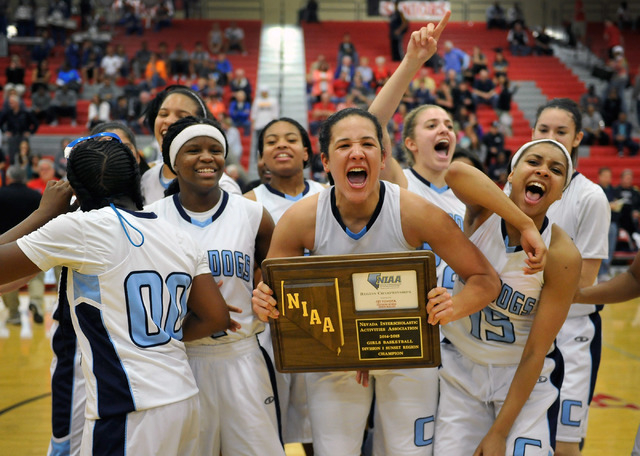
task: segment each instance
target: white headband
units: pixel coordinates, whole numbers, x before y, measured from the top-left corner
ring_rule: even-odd
[[[219,129],[211,125],[205,124],[195,124],[184,129],[174,138],[171,144],[169,152],[170,164],[171,168],[174,169],[176,157],[181,147],[188,141],[196,137],[206,136],[217,140],[222,145],[225,158],[227,154],[225,137]]]
[[[567,159],[567,172],[565,178],[565,184],[562,190],[566,189],[570,182],[573,174],[573,166],[571,156],[565,147],[559,142],[555,140],[551,139],[541,139],[528,142],[522,146],[518,150],[514,155],[511,161],[511,170],[513,171],[518,161],[521,157],[523,153],[531,147],[535,145],[543,143],[547,143],[552,144],[558,147],[565,155]]]

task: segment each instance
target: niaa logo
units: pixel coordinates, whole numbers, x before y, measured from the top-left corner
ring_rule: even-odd
[[[368,276],[368,281],[375,289],[379,289],[380,284],[401,284],[401,276],[397,275],[383,275],[380,273],[370,273]]]

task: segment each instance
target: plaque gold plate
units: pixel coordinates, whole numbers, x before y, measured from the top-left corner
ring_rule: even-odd
[[[270,321],[276,366],[280,372],[302,372],[402,368],[435,367],[440,364],[439,327],[427,324],[427,292],[436,285],[435,268],[435,255],[430,251],[419,250],[406,252],[282,258],[264,260],[262,266],[264,281],[273,289],[280,317]]]

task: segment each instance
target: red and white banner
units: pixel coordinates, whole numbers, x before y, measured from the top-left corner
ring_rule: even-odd
[[[407,20],[422,21],[438,21],[444,16],[445,12],[451,9],[449,1],[401,1],[399,4],[399,8],[403,13]],[[390,1],[380,1],[379,6],[379,13],[383,16],[390,16],[394,10],[394,2]]]

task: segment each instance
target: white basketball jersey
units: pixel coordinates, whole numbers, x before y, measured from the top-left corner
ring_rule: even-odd
[[[168,180],[161,175],[164,166],[163,162],[159,161],[141,176],[141,190],[146,206],[165,197],[165,191],[173,180]],[[220,188],[230,193],[241,195],[242,192],[238,183],[225,173],[223,173],[220,179],[219,184]]]
[[[467,317],[448,324],[441,328],[442,335],[451,342],[463,354],[478,364],[487,365],[502,365],[519,364],[536,311],[542,287],[544,283],[542,271],[532,275],[525,275],[522,270],[525,265],[526,253],[520,246],[509,247],[505,224],[497,214],[493,214],[471,235],[470,239],[486,257],[499,274],[502,284],[502,288],[498,298],[482,310]],[[550,222],[546,217],[541,232],[544,243],[549,246],[552,231]],[[459,291],[463,285],[458,278],[454,291]]]
[[[242,309],[243,313],[232,313],[231,317],[243,326],[236,332],[223,332],[189,343],[195,345],[215,345],[249,337],[263,331],[264,324],[255,317],[251,304],[253,285],[253,275],[255,263],[255,241],[262,218],[263,209],[260,204],[240,196],[222,191],[220,201],[213,209],[211,217],[203,223],[193,219],[181,205],[179,194],[158,201],[147,208],[164,218],[177,229],[191,236],[207,254],[211,271],[216,281],[223,281],[220,290],[227,303]]]
[[[408,190],[423,197],[449,214],[462,231],[466,206],[459,200],[448,186],[438,187],[426,180],[411,168],[403,170],[408,182]],[[436,254],[435,259],[436,263],[437,285],[448,289],[449,293],[452,293],[454,284],[457,274]],[[430,244],[426,243],[419,249],[426,250],[431,250]]]
[[[288,195],[281,192],[266,184],[261,184],[253,190],[257,201],[261,203],[267,210],[276,224],[286,210],[296,202],[304,198],[317,193],[325,189],[323,185],[315,181],[305,180],[305,189],[299,194],[295,196]]]
[[[601,187],[588,179],[580,173],[575,172],[569,186],[564,191],[561,199],[552,204],[548,210],[547,215],[551,222],[559,225],[572,239],[579,251],[583,259],[608,259],[608,236],[611,214],[609,203],[605,194]],[[592,314],[596,309],[595,305],[573,304],[569,312],[569,317]]]
[[[86,212],[75,212],[59,216],[37,231],[18,240],[18,245],[29,259],[44,271],[58,265],[68,265],[67,296],[72,309],[71,316],[82,354],[82,366],[85,379],[87,396],[86,418],[97,419],[162,406],[190,398],[198,392],[187,358],[182,338],[182,321],[187,311],[187,300],[193,277],[210,272],[207,258],[193,240],[153,213],[118,210],[119,217],[111,207]]]
[[[402,231],[400,211],[400,189],[397,185],[387,182],[381,181],[379,202],[368,224],[358,233],[353,233],[344,225],[335,202],[335,187],[326,188],[319,194],[316,215],[315,241],[311,255],[350,254],[361,253],[392,252],[413,250],[412,246],[407,242]]]

